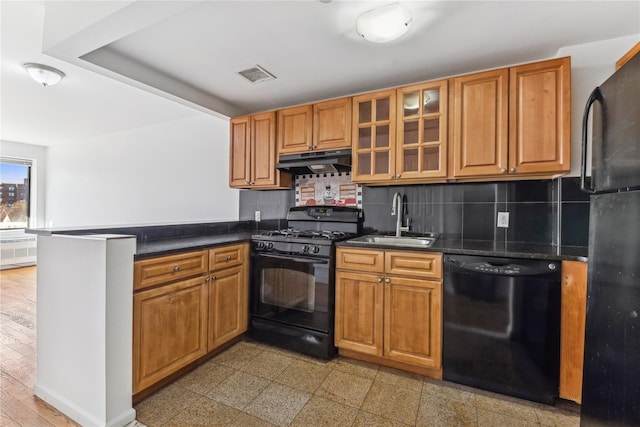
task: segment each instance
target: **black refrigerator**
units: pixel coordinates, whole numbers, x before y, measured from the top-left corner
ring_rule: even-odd
[[[584,366],[581,413],[581,426],[640,426],[640,55],[636,55],[593,92],[588,101],[583,120],[582,189],[590,193],[590,205],[587,305]],[[592,165],[590,183],[586,177],[587,133],[591,117],[592,141],[591,145]]]

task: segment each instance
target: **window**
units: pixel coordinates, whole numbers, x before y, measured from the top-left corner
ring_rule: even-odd
[[[30,184],[32,160],[2,157],[0,160],[0,230],[26,228],[28,225],[30,213]]]

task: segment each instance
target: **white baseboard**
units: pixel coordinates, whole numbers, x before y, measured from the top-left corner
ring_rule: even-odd
[[[123,413],[109,420],[102,420],[89,413],[82,408],[40,383],[36,382],[34,389],[34,394],[41,399],[48,403],[71,419],[83,426],[100,427],[123,427],[135,420],[136,414],[135,409],[130,408]]]

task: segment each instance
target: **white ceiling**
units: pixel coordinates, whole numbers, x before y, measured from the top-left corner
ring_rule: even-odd
[[[266,110],[463,73],[552,57],[563,47],[640,33],[640,1],[402,1],[413,15],[413,24],[406,36],[387,44],[373,44],[361,39],[355,32],[356,16],[388,1],[256,1],[18,2],[0,2],[2,18],[2,139],[48,145],[205,113],[224,117]],[[31,81],[21,67],[24,62],[42,62],[61,69],[68,75],[58,86],[43,88]],[[257,63],[275,75],[278,79],[251,85],[235,73]]]

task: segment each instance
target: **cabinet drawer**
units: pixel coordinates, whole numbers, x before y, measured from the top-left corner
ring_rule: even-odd
[[[336,268],[340,269],[351,270],[364,271],[372,273],[382,273],[384,270],[384,251],[369,250],[363,249],[353,249],[337,248],[336,253]]]
[[[209,271],[216,271],[225,268],[241,265],[245,262],[245,253],[247,248],[247,244],[239,244],[235,245],[232,245],[214,248],[209,250]]]
[[[442,279],[442,253],[430,253],[395,251],[385,251],[385,260],[386,272],[390,274],[417,277],[423,278]]]
[[[134,262],[134,291],[163,283],[167,283],[176,280],[203,274],[208,271],[208,264],[207,251],[203,250],[180,254],[160,257]]]

